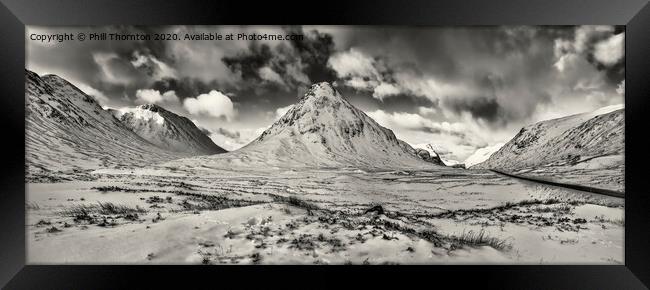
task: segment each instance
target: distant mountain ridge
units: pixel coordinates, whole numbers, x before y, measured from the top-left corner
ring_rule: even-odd
[[[229,153],[205,157],[197,157],[203,162],[223,162],[242,165],[258,163],[273,166],[295,166],[332,167],[394,168],[403,167],[429,167],[441,164],[430,158],[421,158],[417,151],[406,143],[398,139],[392,131],[380,125],[362,111],[356,108],[341,96],[339,92],[328,82],[313,84],[292,108],[257,138],[243,148]],[[191,160],[185,160],[186,165]]]
[[[195,155],[217,154],[226,152],[227,151],[217,145],[189,119],[178,115],[154,104],[146,104],[131,108],[124,108],[116,110],[112,110],[113,115],[138,135],[146,140],[159,147],[171,151],[176,152],[189,153]]]

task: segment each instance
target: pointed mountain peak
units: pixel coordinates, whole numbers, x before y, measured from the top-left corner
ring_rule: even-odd
[[[345,99],[330,83],[322,82],[313,85],[297,103],[269,128],[263,132],[260,136],[239,152],[267,152],[269,160],[283,165],[290,164],[304,164],[320,166],[356,166],[390,168],[396,166],[430,166],[409,144],[397,139],[392,131],[380,125]]]
[[[172,112],[160,106],[153,104],[144,104],[136,107],[128,107],[113,111],[114,116],[119,120],[127,127],[144,139],[161,148],[175,152],[182,152],[197,155],[222,153],[226,151],[214,143],[205,132],[198,128],[192,121],[185,117]]]
[[[343,98],[339,92],[328,82],[319,82],[321,83],[316,83],[311,86],[309,90],[305,93],[301,99],[321,99],[325,98],[330,99],[341,99]]]

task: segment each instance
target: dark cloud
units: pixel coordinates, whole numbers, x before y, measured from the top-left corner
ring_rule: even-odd
[[[270,60],[274,57],[270,47],[268,44],[260,44],[257,42],[251,42],[249,46],[249,51],[239,53],[235,56],[222,58],[222,60],[233,72],[241,74],[241,77],[245,80],[250,80],[252,79],[258,81],[263,80],[259,75],[259,69],[270,64]]]
[[[305,33],[301,27],[288,27],[284,29],[286,34],[303,35],[303,39],[298,39],[280,43],[272,47],[270,44],[257,41],[251,41],[247,51],[240,52],[233,56],[226,56],[222,58],[223,63],[233,72],[239,74],[244,81],[249,81],[248,86],[276,86],[287,89],[295,89],[300,86],[306,86],[315,82],[336,80],[334,72],[325,65],[334,49],[334,44],[332,36],[313,30]]]
[[[292,46],[299,54],[301,62],[306,65],[305,71],[311,82],[332,81],[336,80],[336,75],[334,71],[327,67],[327,63],[331,54],[334,52],[335,45],[332,36],[326,33],[321,33],[316,30],[305,32],[302,27],[289,27],[284,30],[289,34],[302,35],[306,36],[302,40],[296,39],[291,41]]]
[[[463,99],[446,99],[444,103],[450,109],[457,113],[468,112],[474,117],[491,123],[499,120],[503,115],[503,111],[496,99],[489,97],[477,97],[479,98]]]

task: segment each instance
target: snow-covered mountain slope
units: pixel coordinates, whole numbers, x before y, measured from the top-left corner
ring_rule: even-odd
[[[433,163],[443,166],[449,166],[458,164],[458,162],[451,160],[447,160],[438,154],[432,145],[427,143],[421,144],[414,145],[415,150],[421,158]]]
[[[621,156],[621,161],[624,154],[624,109],[620,106],[611,106],[592,112],[574,115],[540,122],[523,128],[519,133],[485,161],[471,168],[492,168],[513,170],[524,168],[533,168],[541,166],[571,166],[597,158],[609,156]]]
[[[161,107],[154,104],[147,104],[131,108],[124,108],[117,110],[112,110],[113,115],[133,131],[141,137],[157,146],[170,151],[189,153],[195,155],[215,154],[227,152],[224,149],[218,146],[188,118],[180,116]]]
[[[498,144],[477,149],[474,153],[465,159],[464,163],[468,168],[472,166],[480,163],[486,161],[489,157],[500,149],[505,143],[496,143]]]
[[[138,166],[190,156],[188,154],[176,153],[161,149],[140,137],[113,116],[110,112],[106,111],[92,98],[65,80],[55,75],[46,75],[40,78],[36,73],[26,70],[26,93],[25,97],[26,123],[26,173],[28,177],[41,176],[57,172],[70,172],[107,167]]]
[[[216,162],[222,164],[249,166],[256,163],[277,167],[324,167],[393,168],[436,167],[433,163],[425,161],[419,157],[415,149],[397,138],[392,131],[379,125],[371,118],[348,102],[328,83],[324,82],[313,85],[301,99],[277,121],[256,139],[239,150],[224,154],[180,160],[183,164]]]

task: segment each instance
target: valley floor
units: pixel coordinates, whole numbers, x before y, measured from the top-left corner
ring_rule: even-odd
[[[299,264],[624,264],[624,199],[519,181],[484,170],[443,169],[434,171],[402,171],[368,172],[356,169],[318,170],[314,169],[294,170],[273,169],[256,171],[231,169],[159,167],[155,169],[104,169],[84,176],[84,181],[27,184],[27,260],[32,264]]]

